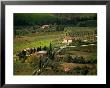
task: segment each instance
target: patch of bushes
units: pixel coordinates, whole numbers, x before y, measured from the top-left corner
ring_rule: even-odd
[[[72,56],[68,54],[66,56],[65,54],[62,61],[64,62],[71,63],[79,63],[83,64],[90,63],[92,64],[97,63],[97,59],[95,58],[85,59],[84,57],[80,56]]]
[[[87,75],[89,71],[90,68],[86,67],[88,66],[80,67],[78,66],[74,68],[71,72],[72,74],[79,75]]]

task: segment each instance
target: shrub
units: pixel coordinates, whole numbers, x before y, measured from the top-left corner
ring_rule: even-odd
[[[73,62],[73,60],[72,56],[71,56],[68,54],[64,56],[64,61],[69,63]]]
[[[58,71],[59,63],[58,62],[54,62],[51,64],[51,68],[56,72]]]

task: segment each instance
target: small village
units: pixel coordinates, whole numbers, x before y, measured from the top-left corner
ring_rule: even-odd
[[[28,57],[37,56],[35,57],[42,59],[40,58],[44,59],[50,57],[54,60],[56,59],[56,60],[60,58],[60,59],[64,59],[64,56],[62,55],[60,55],[60,51],[61,53],[64,49],[69,48],[75,48],[80,46],[80,47],[95,46],[97,45],[93,42],[96,42],[97,38],[96,34],[92,33],[93,34],[87,34],[83,36],[73,36],[73,37],[66,34],[65,35],[63,39],[62,38],[62,42],[63,46],[60,46],[59,49],[55,50],[51,48],[53,48],[51,43],[50,41],[50,46],[48,47],[44,46],[44,47],[39,46],[41,47],[28,48],[24,49],[15,56],[17,56],[20,58],[16,59],[15,58],[15,62],[16,60],[21,61],[24,63],[27,62],[27,64],[30,58]],[[75,42],[77,41],[78,41],[82,42],[80,41],[84,42],[80,45],[70,45]],[[62,70],[66,71],[66,72],[71,70],[70,68],[66,67]],[[44,25],[40,28],[45,29],[49,27],[49,25]],[[81,57],[84,63],[91,63],[88,61],[84,61],[83,59],[85,59],[81,56],[79,56],[80,59]],[[38,73],[42,70],[39,70],[43,67],[39,66],[41,67],[33,73],[34,75],[37,71]],[[91,42],[87,44],[86,44],[89,40]],[[78,58],[77,55],[76,57]],[[39,63],[41,64],[40,61]],[[77,63],[76,61],[75,63]]]
[[[97,31],[96,27],[77,27],[65,25],[49,24],[39,24],[41,25],[27,26],[16,26],[16,32],[15,30],[16,35],[14,38],[14,74],[17,75],[96,75],[97,73]],[[27,33],[29,34],[24,34]]]

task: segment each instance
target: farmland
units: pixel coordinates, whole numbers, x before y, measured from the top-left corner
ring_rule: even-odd
[[[49,47],[50,42],[52,43],[53,47],[60,47],[64,45],[65,44],[62,44],[63,39],[65,35],[65,32],[61,31],[62,32],[45,32],[30,34],[23,36],[16,36],[16,38],[14,40],[14,54],[19,53],[17,52],[27,48],[32,48],[41,46],[41,47],[45,46]],[[72,56],[81,56],[87,59],[90,59],[92,57],[96,57],[97,55],[96,56],[96,50],[95,51],[95,52],[93,51],[94,52],[89,52],[85,51],[88,50],[88,47],[80,47],[80,50],[77,50],[78,47],[74,48],[67,48],[62,50],[64,51],[61,51],[63,56],[67,54],[68,54]],[[34,69],[31,67],[29,67],[29,64],[25,63],[15,62],[15,68],[14,66],[15,72],[14,74],[25,75],[25,74],[28,75],[32,75],[32,72],[36,69]],[[80,66],[85,66],[85,64],[80,65],[77,63],[71,63],[71,65],[69,65],[71,69],[71,66],[75,67]],[[51,70],[50,71],[49,70],[50,74],[53,74],[53,75],[58,74],[66,74],[59,71],[59,73],[58,72],[56,73]],[[63,63],[60,68],[62,71],[62,67],[65,65],[67,65],[68,68],[68,65],[64,63]],[[77,32],[78,27],[76,30],[74,28],[74,32]],[[94,47],[94,49],[96,49],[94,46],[90,46],[92,47],[92,50],[93,48]],[[49,73],[46,73],[47,71],[48,72],[47,70],[45,73],[44,75]],[[80,31],[80,26],[79,29],[78,31]],[[22,72],[19,71],[23,70],[22,71]],[[44,73],[43,71],[42,75]],[[85,29],[84,27],[83,30]],[[92,66],[91,64],[90,66]],[[82,28],[81,29],[82,31]],[[94,65],[93,66],[94,68]]]
[[[97,75],[97,31],[96,16],[95,14],[68,14],[29,14],[25,16],[25,14],[16,14],[13,16],[17,19],[15,19],[14,30],[13,54],[14,58],[14,65],[13,69],[14,71],[13,75]],[[30,16],[30,19],[27,17]],[[67,19],[66,15],[67,16],[69,17]]]
[[[42,46],[46,46],[44,45],[49,46],[50,41],[51,42],[54,44],[58,43],[57,44],[61,42],[61,38],[62,39],[64,34],[62,33],[64,32],[48,32],[50,33],[46,33],[32,34],[24,36],[22,36],[19,38],[20,37],[16,38],[15,37],[14,44],[14,53],[18,52],[16,51],[19,50],[17,51],[22,50],[26,48],[32,48]],[[59,42],[56,42],[56,40],[59,40]]]

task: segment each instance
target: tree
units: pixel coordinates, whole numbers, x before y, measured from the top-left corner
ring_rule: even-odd
[[[73,60],[72,56],[71,56],[68,54],[64,56],[64,61],[69,63],[73,62]]]
[[[51,67],[56,73],[58,71],[57,67],[58,69],[59,63],[57,62],[52,62]]]
[[[53,51],[51,42],[50,44],[47,54],[48,52],[48,59],[49,57],[52,61],[53,60],[55,55],[55,51]]]
[[[45,46],[44,45],[43,50],[47,50],[47,47]]]
[[[42,57],[38,58],[40,59],[39,64],[38,68],[39,66],[39,69],[41,69],[43,65],[42,62]]]
[[[31,55],[33,53],[33,49],[31,47],[30,52]]]
[[[64,31],[64,26],[62,25],[57,25],[56,27],[56,31]]]
[[[88,69],[90,69],[86,66],[85,66],[81,68],[80,74],[83,75],[87,75],[88,71],[89,73]]]
[[[48,53],[48,57],[51,57],[52,53],[52,44],[50,42]]]
[[[37,47],[37,53],[39,51],[39,47]]]
[[[81,68],[78,66],[73,69],[73,70],[75,74],[80,74]]]
[[[34,46],[33,52],[35,53],[36,52],[36,48]]]

